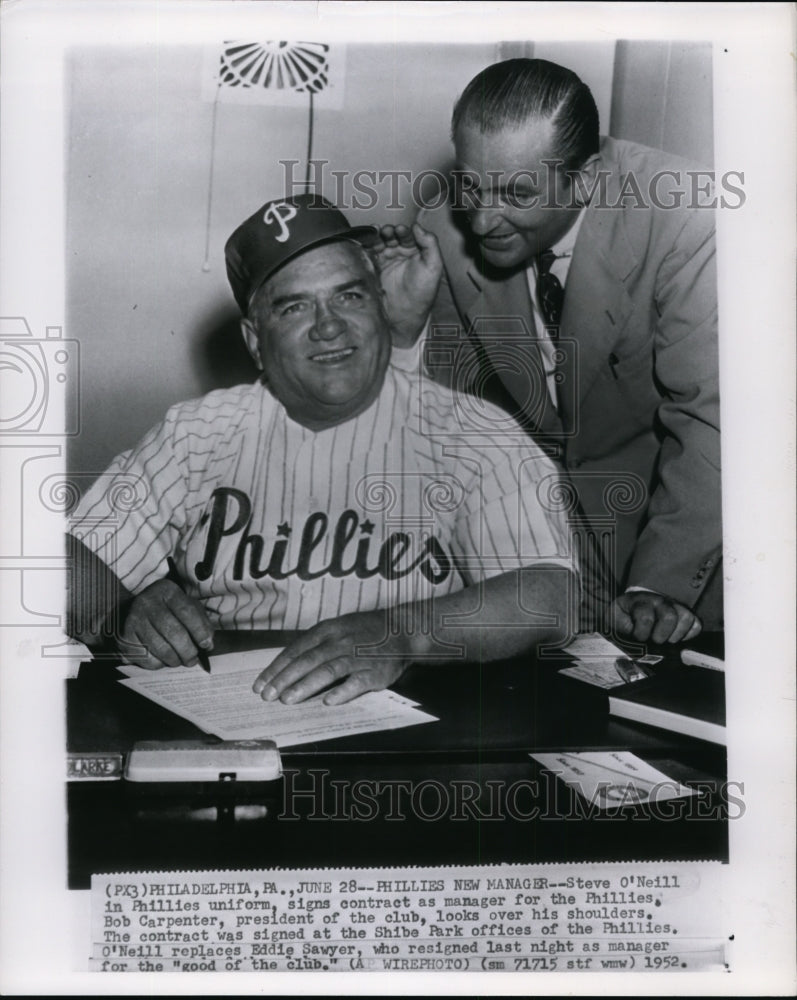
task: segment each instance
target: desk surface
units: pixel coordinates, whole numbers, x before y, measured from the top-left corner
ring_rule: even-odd
[[[410,668],[392,689],[419,702],[424,709],[439,718],[439,722],[383,732],[361,734],[303,746],[285,753],[418,751],[423,753],[445,751],[484,753],[514,749],[561,749],[624,748],[658,752],[692,746],[694,742],[662,730],[627,723],[609,716],[606,693],[558,675],[562,660],[535,662],[532,657],[484,664],[423,665]],[[70,751],[118,750],[125,753],[138,739],[213,739],[187,721],[115,682],[122,676],[111,661],[83,664],[78,679],[68,682],[68,738]],[[284,646],[292,634],[256,632],[217,633],[216,652]],[[711,635],[703,639],[703,647],[716,652],[722,637]],[[667,660],[678,662],[677,653],[662,648]]]
[[[234,803],[221,804],[205,791],[160,793],[121,782],[70,783],[68,788],[70,885],[87,886],[91,872],[289,866],[451,864],[554,861],[727,858],[727,827],[722,806],[725,749],[608,716],[606,694],[557,676],[555,664],[508,661],[493,664],[411,668],[393,688],[417,701],[441,721],[394,731],[357,735],[282,751],[286,779],[279,787],[239,794]],[[584,815],[576,798],[528,757],[529,750],[581,750],[626,748],[680,782],[704,782],[703,821],[695,821],[689,810],[663,822],[637,806],[606,817]],[[208,738],[192,725],[115,682],[119,674],[109,662],[84,665],[78,678],[68,682],[68,738],[70,751],[128,750],[135,740]],[[219,649],[284,645],[285,635],[251,633],[220,637]],[[363,819],[351,805],[364,789],[375,804]],[[702,640],[707,651],[718,652],[718,636]]]

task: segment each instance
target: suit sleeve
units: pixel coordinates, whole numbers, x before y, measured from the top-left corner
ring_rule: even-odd
[[[628,577],[629,586],[646,587],[661,592],[691,608],[696,603],[721,558],[722,538],[721,515],[721,475],[715,246],[712,212],[698,210],[691,212],[659,269],[656,291],[657,322],[654,367],[664,397],[658,411],[661,439],[656,481],[649,506],[647,522],[637,542]]]

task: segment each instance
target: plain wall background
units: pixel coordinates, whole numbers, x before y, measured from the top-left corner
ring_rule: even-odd
[[[238,314],[226,281],[222,246],[233,229],[263,202],[284,192],[283,159],[300,160],[296,176],[302,176],[307,147],[307,107],[213,103],[203,91],[203,76],[214,53],[199,47],[161,47],[75,48],[67,64],[67,336],[80,340],[81,432],[70,443],[69,469],[99,474],[116,453],[133,445],[173,402],[255,377],[238,332]],[[346,46],[344,100],[339,111],[316,104],[313,156],[330,161],[321,192],[335,200],[335,183],[328,171],[445,169],[450,165],[449,118],[454,99],[477,72],[492,61],[524,54],[553,60],[573,68],[593,89],[604,131],[683,155],[712,166],[711,46],[686,43],[608,41],[604,43],[511,42],[479,45],[352,45]],[[390,189],[383,184],[376,208],[347,211],[353,222],[408,221],[415,212],[411,204],[390,213],[385,204]]]

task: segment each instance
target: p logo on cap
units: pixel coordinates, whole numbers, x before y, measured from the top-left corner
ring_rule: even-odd
[[[376,231],[374,226],[352,227],[343,214],[322,197],[310,193],[293,197],[273,200],[262,206],[236,229],[224,246],[228,278],[235,298],[242,311],[246,315],[253,295],[274,272],[297,255],[322,243],[337,239],[363,240],[374,235]]]
[[[285,223],[297,217],[297,208],[285,201],[281,202],[272,202],[263,214],[263,220],[266,224],[275,223],[280,227],[280,234],[275,236],[276,241],[282,243],[286,242],[290,236],[290,231]]]

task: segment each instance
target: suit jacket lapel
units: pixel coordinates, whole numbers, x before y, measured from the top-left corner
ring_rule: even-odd
[[[565,390],[560,395],[560,409],[565,427],[572,428],[575,420],[575,405],[586,397],[601,367],[607,365],[620,332],[634,306],[623,282],[638,264],[627,239],[622,219],[622,210],[588,206],[576,244],[567,280],[561,326],[564,360],[561,365]]]
[[[541,355],[536,340],[536,332],[525,270],[521,270],[506,278],[493,279],[480,273],[473,261],[467,267],[467,277],[473,287],[474,298],[465,310],[471,330],[476,334],[493,368],[528,421],[540,431],[546,434],[558,435],[561,431],[561,424],[548,392]]]

